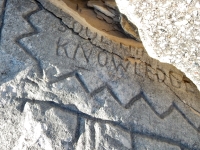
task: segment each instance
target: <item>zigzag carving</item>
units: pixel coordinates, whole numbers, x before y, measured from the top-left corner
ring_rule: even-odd
[[[1,42],[2,36],[2,32],[4,24],[4,20],[7,3],[7,0],[4,0],[2,7],[2,11],[0,15],[0,44]]]
[[[38,34],[39,32],[32,22],[31,23],[30,17],[34,14],[35,14],[43,9],[42,8],[40,5],[41,4],[34,3],[38,6],[36,10],[30,12],[24,15],[23,16],[24,20],[26,20],[31,27],[32,29],[33,30],[29,32],[21,35],[18,37],[17,37],[15,41],[16,43],[25,53],[26,54],[36,63],[37,71],[39,72],[37,72],[40,77],[44,76],[43,75],[43,73],[40,63],[40,61],[35,57],[33,55],[30,51],[30,50],[20,41],[24,38],[32,36]]]
[[[26,103],[34,104],[43,105],[55,108],[62,110],[67,113],[74,115],[76,115],[78,121],[76,129],[78,130],[75,134],[75,138],[72,142],[76,143],[80,136],[80,132],[79,134],[80,128],[80,119],[82,118],[96,122],[106,124],[108,124],[114,127],[117,127],[123,131],[130,134],[132,139],[132,142],[134,142],[134,136],[137,135],[146,138],[158,141],[159,142],[161,142],[168,143],[168,144],[180,147],[180,149],[197,150],[199,149],[195,148],[194,148],[190,146],[185,143],[180,142],[182,141],[172,139],[167,137],[164,137],[160,135],[146,131],[139,131],[128,128],[121,123],[114,121],[110,120],[106,120],[99,118],[94,117],[78,110],[75,110],[62,104],[59,104],[55,102],[51,101],[45,101],[32,99],[22,98],[14,98],[18,101],[21,101],[21,109],[22,113],[24,109]],[[134,150],[134,144],[132,147],[133,147]]]
[[[109,93],[120,106],[126,109],[131,109],[135,102],[143,99],[145,102],[156,115],[157,116],[161,119],[163,119],[169,116],[173,111],[177,111],[186,121],[189,125],[199,133],[200,133],[200,127],[197,128],[192,122],[181,110],[174,102],[167,110],[161,114],[159,114],[149,100],[145,93],[142,91],[132,98],[129,101],[126,105],[123,105],[119,98],[116,95],[111,86],[106,83],[100,87],[91,92],[89,90],[87,86],[82,79],[79,74],[78,71],[74,71],[56,78],[53,80],[49,81],[49,85],[60,81],[70,77],[75,77],[83,89],[86,93],[93,97],[102,91],[105,90]],[[119,122],[115,122],[110,120],[105,120],[91,116],[80,111],[74,110],[71,109],[51,101],[34,100],[21,98],[17,99],[22,101],[22,106],[21,111],[23,111],[24,107],[27,102],[31,103],[34,102],[41,105],[42,104],[49,105],[49,106],[58,108],[63,110],[67,112],[78,116],[78,119],[83,118],[91,120],[97,122],[99,122],[112,125],[118,127],[122,130],[134,135],[139,135],[144,137],[147,138],[156,140],[160,142],[164,142],[170,144],[175,145],[181,148],[182,149],[195,149],[193,148],[192,148],[186,144],[184,144],[180,141],[178,141],[152,133],[136,131],[127,128]],[[30,18],[32,15],[37,13],[42,10],[43,7],[39,3],[35,2],[36,3],[38,7],[36,10],[32,11],[22,17],[28,22],[28,24],[32,27],[32,31],[29,32],[21,35],[17,37],[15,41],[18,45],[24,52],[26,54],[36,63],[38,72],[37,72],[40,77],[43,77],[43,73],[40,62],[31,52],[21,41],[24,38],[29,37],[35,35],[39,33],[36,26],[31,22]],[[74,142],[77,142],[80,133],[77,131],[75,137],[76,135],[76,139],[74,139]],[[2,29],[4,23],[2,21],[0,28],[0,38],[1,36]],[[4,3],[4,10],[3,14],[5,14],[5,10],[7,2],[7,0],[5,0]],[[4,16],[0,19],[4,20]],[[77,126],[78,130],[79,126]]]
[[[92,97],[93,97],[99,93],[104,90],[108,90],[107,91],[119,105],[126,109],[130,109],[134,104],[137,101],[143,99],[150,108],[154,113],[155,114],[161,119],[163,119],[167,117],[175,110],[193,127],[199,134],[200,132],[200,126],[197,128],[186,116],[177,105],[173,102],[171,106],[164,112],[160,114],[158,113],[154,107],[150,102],[148,99],[148,98],[144,92],[142,91],[138,94],[129,100],[129,102],[125,105],[122,104],[120,100],[116,95],[111,86],[106,83],[102,86],[98,88],[91,92],[88,90],[87,86],[84,82],[80,77],[79,73],[76,71],[74,71],[67,74],[62,75],[53,80],[48,82],[50,84],[52,84],[66,79],[67,78],[71,77],[75,77],[76,79],[80,84],[84,91],[90,95]]]
[[[92,97],[104,90],[107,90],[110,95],[115,99],[118,104],[126,109],[130,109],[134,104],[137,101],[141,99],[143,99],[151,109],[159,118],[163,119],[170,115],[174,110],[175,110],[180,113],[183,118],[199,133],[200,133],[200,127],[197,128],[186,116],[176,104],[174,103],[169,107],[167,111],[166,111],[161,114],[158,113],[148,99],[145,93],[142,91],[134,97],[130,99],[128,103],[125,105],[123,105],[112,89],[107,83],[91,92],[90,93],[87,87],[87,86],[80,77],[80,76],[77,71],[73,71],[73,72],[63,75],[51,81],[49,81],[49,84],[52,84],[65,79],[69,77],[73,77],[74,76],[80,84],[81,86],[84,90],[87,93]],[[18,37],[17,37],[15,41],[22,50],[35,62],[37,66],[38,74],[41,77],[43,77],[43,72],[41,67],[40,62],[21,41],[24,38],[32,36],[38,34],[39,32],[36,27],[31,21],[30,18],[32,15],[37,13],[43,9],[43,7],[40,3],[36,2],[34,3],[36,3],[38,7],[36,10],[32,11],[22,17],[28,22],[32,29],[32,31],[21,35]]]

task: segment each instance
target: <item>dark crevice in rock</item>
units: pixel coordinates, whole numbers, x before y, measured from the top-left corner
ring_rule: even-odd
[[[105,0],[106,1],[98,0],[87,0],[83,1],[78,0],[74,1],[70,0],[64,0],[65,3],[82,17],[90,24],[94,27],[109,34],[121,37],[128,38],[132,38],[138,41],[140,41],[139,35],[137,29],[137,27],[132,24],[125,16],[120,13],[116,4],[114,0],[109,1]]]

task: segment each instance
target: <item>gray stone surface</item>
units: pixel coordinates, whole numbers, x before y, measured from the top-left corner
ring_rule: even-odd
[[[0,69],[1,73],[0,84],[0,149],[4,150],[11,149],[21,150],[22,149],[92,149],[122,149],[126,150],[131,149],[187,149],[196,150],[200,149],[200,118],[198,110],[200,109],[199,96],[199,92],[191,82],[185,78],[181,72],[169,65],[159,63],[152,59],[141,49],[115,43],[100,35],[94,33],[70,16],[54,6],[47,0],[31,1],[33,0],[8,0],[6,3],[5,13],[3,21],[0,50],[0,61],[2,65]],[[129,56],[133,57],[131,63],[124,60]]]
[[[182,1],[176,0],[163,0],[159,1],[153,0],[144,0],[140,1],[136,0],[116,0],[118,6],[121,13],[125,14],[131,22],[135,24],[138,27],[140,36],[145,48],[150,56],[162,62],[173,64],[176,67],[185,73],[187,77],[191,79],[195,83],[200,91],[200,51],[199,49],[200,45],[199,41],[200,41],[199,31],[200,19],[199,14],[200,4],[199,0],[186,0]]]

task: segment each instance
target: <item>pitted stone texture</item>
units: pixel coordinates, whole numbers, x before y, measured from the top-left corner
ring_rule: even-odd
[[[187,77],[191,79],[196,85],[200,90],[200,55],[199,44],[200,36],[199,27],[200,21],[199,14],[200,2],[197,0],[190,1],[192,0],[177,1],[169,0],[165,1],[165,0],[158,1],[154,0],[144,0],[140,1],[136,0],[128,1],[130,0],[115,0],[118,5],[120,12],[126,15],[130,21],[138,27],[140,36],[145,48],[150,56],[159,60],[159,61],[168,63],[172,64],[185,73]]]
[[[10,0],[6,11],[5,24],[3,30],[3,41],[1,44],[2,55],[0,55],[2,64],[6,64],[6,68],[10,68],[12,76],[5,76],[0,85],[0,127],[1,131],[0,138],[0,149],[78,149],[122,149],[126,150],[135,148],[142,149],[144,146],[151,149],[156,148],[162,148],[189,149],[196,150],[200,149],[200,132],[199,123],[200,117],[198,111],[198,93],[189,91],[186,93],[185,89],[177,88],[180,84],[176,78],[171,82],[170,73],[164,76],[163,82],[149,77],[156,77],[158,71],[155,66],[155,72],[147,70],[147,63],[131,63],[124,60],[121,56],[116,54],[120,49],[115,49],[116,53],[112,53],[95,45],[89,40],[83,38],[63,23],[62,20],[46,9],[36,1],[22,0],[18,4],[15,0]],[[27,32],[15,32],[19,27],[13,25],[14,22],[22,27],[26,24],[29,28],[27,28]],[[192,104],[190,105],[182,103],[189,98],[192,99]],[[171,69],[173,76],[177,77],[175,70]],[[15,6],[24,8],[11,10]],[[137,140],[136,137],[141,137],[146,140]],[[124,49],[128,48],[119,44],[119,47]],[[12,16],[19,13],[18,19]],[[134,52],[140,57],[139,52],[135,50]],[[16,2],[13,6],[11,2]],[[41,0],[43,3],[48,1]],[[192,105],[196,106],[191,109]],[[8,39],[12,37],[14,40]],[[103,44],[97,40],[99,44]],[[13,28],[10,34],[11,27]]]
[[[0,3],[0,41],[1,43],[1,39],[2,29],[4,25],[4,23],[5,12],[7,1],[6,0],[1,0]]]
[[[1,63],[0,72],[0,84],[4,83],[5,82],[14,78],[15,78],[15,75],[18,74],[18,73],[26,68],[25,63],[16,59],[16,58],[9,55],[5,53],[0,51],[0,65]]]
[[[135,143],[138,143],[135,145],[135,149],[140,150],[148,149],[163,150],[182,150],[179,147],[175,146],[172,144],[173,145],[168,145],[167,143],[167,145],[161,141],[162,142],[160,142],[155,139],[156,140],[151,140],[138,136],[139,137],[135,136]]]

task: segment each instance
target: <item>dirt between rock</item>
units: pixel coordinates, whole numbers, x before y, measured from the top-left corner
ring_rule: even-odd
[[[95,32],[110,38],[112,40],[122,44],[131,45],[139,48],[143,48],[143,46],[141,42],[136,41],[131,38],[127,37],[123,32],[120,32],[115,29],[114,29],[112,24],[109,24],[97,18],[95,12],[91,9],[90,9],[86,6],[87,4],[87,0],[85,1],[78,0],[74,1],[70,0],[58,1],[51,0],[50,2],[52,3],[63,10],[71,15],[79,22],[85,26],[89,28]]]
[[[106,23],[106,22],[101,20],[97,18],[96,14],[93,9],[88,7],[87,4],[88,0],[75,0],[77,1],[71,0],[64,0],[64,1],[67,5],[69,7],[75,11],[83,18],[92,26],[103,32],[108,33],[108,34],[123,38],[128,38],[122,31],[118,31],[115,29],[113,24]],[[104,3],[102,2],[101,2],[102,4]]]

